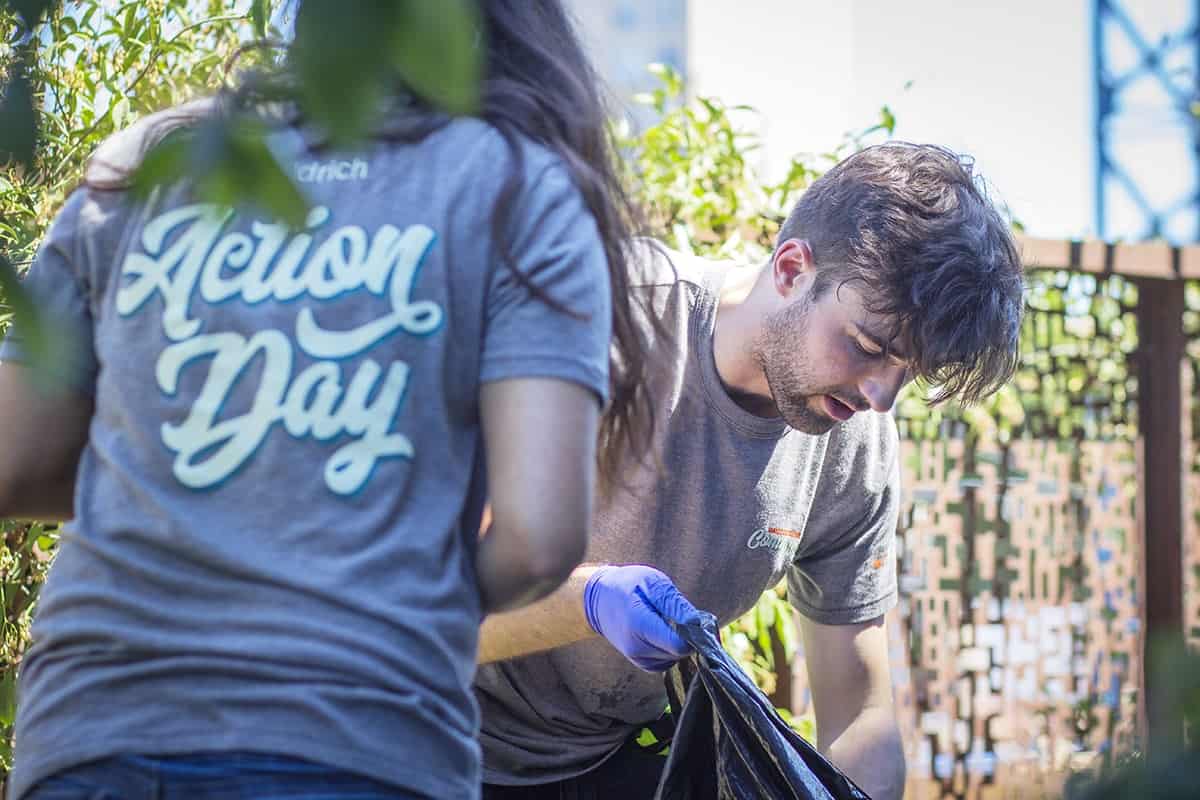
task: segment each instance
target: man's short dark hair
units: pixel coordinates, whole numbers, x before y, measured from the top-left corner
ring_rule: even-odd
[[[973,174],[971,161],[939,146],[889,143],[868,148],[843,160],[806,190],[780,230],[779,243],[795,238],[809,241],[817,271],[813,298],[836,285],[857,284],[871,312],[888,316],[896,325],[891,335],[906,346],[916,376],[937,387],[933,403],[954,397],[970,404],[994,392],[1011,378],[1019,360],[1018,345],[1024,299],[1022,264],[1012,232]]]

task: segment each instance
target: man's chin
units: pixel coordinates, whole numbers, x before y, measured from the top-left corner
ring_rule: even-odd
[[[797,409],[790,409],[786,412],[781,409],[781,416],[789,427],[800,432],[811,435],[821,435],[831,430],[839,421],[821,413],[817,412],[806,404]]]

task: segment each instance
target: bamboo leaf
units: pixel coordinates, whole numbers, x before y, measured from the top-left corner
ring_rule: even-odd
[[[268,0],[252,0],[250,12],[254,30],[256,36],[262,38],[266,36],[268,20]]]

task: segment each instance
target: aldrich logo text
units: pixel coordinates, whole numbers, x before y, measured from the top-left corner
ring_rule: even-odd
[[[369,175],[369,165],[364,159],[356,158],[351,160],[344,160],[336,159],[325,161],[312,161],[299,163],[296,168],[296,180],[302,183],[316,183],[341,182],[367,179]]]

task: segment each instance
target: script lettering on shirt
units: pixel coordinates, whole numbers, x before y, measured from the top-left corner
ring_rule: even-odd
[[[773,553],[785,553],[790,557],[798,547],[798,538],[794,535],[780,535],[767,528],[758,528],[751,534],[746,543],[747,548],[751,550],[765,549]]]
[[[753,532],[747,542],[747,547],[752,550],[764,548],[774,551],[778,551],[784,548],[784,541],[777,537],[771,536],[765,528],[760,528]]]
[[[337,448],[324,465],[325,484],[334,492],[346,496],[363,488],[379,459],[413,457],[410,438],[390,430],[403,403],[410,376],[409,365],[399,360],[384,364],[365,356],[345,381],[340,360],[362,355],[396,332],[425,337],[440,328],[445,313],[433,300],[415,301],[410,297],[423,259],[437,237],[429,227],[415,224],[403,230],[385,223],[370,236],[361,226],[345,225],[330,232],[316,245],[313,233],[331,218],[328,208],[314,207],[299,234],[277,223],[251,222],[249,234],[226,230],[233,213],[198,203],[163,213],[143,227],[140,252],[131,252],[120,267],[123,284],[116,295],[117,312],[125,318],[139,312],[154,295],[163,299],[162,326],[169,343],[156,363],[156,379],[161,392],[174,397],[184,369],[207,364],[204,383],[183,422],[162,425],[161,440],[175,455],[173,474],[184,485],[197,490],[218,485],[248,461],[276,425],[294,438],[310,438],[323,442],[347,435],[351,440]],[[313,302],[298,310],[293,337],[280,330],[264,329],[249,337],[230,331],[207,331],[193,304],[284,302],[302,298]],[[321,303],[361,290],[385,300],[386,314],[352,329],[337,330],[321,325]],[[223,407],[234,387],[255,368],[261,374],[250,408],[237,416],[222,415]],[[297,373],[295,346],[314,360]]]

